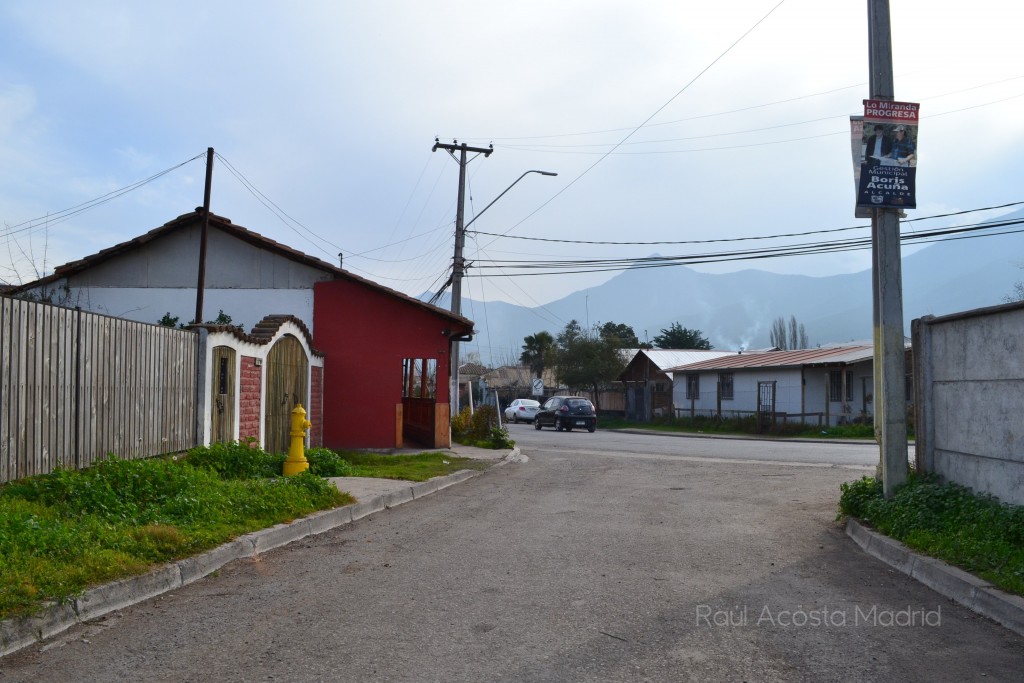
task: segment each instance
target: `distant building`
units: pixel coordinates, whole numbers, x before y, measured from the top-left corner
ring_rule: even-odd
[[[873,417],[873,345],[838,345],[811,349],[749,353],[737,353],[672,368],[675,412],[677,416],[711,415],[738,417],[769,413],[781,421],[796,421],[832,425]]]

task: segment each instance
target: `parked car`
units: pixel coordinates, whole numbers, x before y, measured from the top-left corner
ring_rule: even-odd
[[[540,402],[530,399],[514,399],[504,411],[506,421],[515,423],[522,422],[533,422],[536,414],[540,408]]]
[[[596,410],[593,405],[588,399],[574,396],[555,396],[548,400],[535,416],[534,423],[535,429],[540,430],[544,426],[552,426],[558,431],[570,431],[574,428],[585,428],[590,432],[595,432],[597,424]]]

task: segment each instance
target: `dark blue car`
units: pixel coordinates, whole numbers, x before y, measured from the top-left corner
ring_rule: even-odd
[[[575,428],[585,428],[590,432],[595,432],[597,423],[597,416],[594,406],[588,399],[575,396],[555,396],[548,400],[534,418],[535,429],[539,430],[546,426],[552,426],[558,431],[570,431]]]

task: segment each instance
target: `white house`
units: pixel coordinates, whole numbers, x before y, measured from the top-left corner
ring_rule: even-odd
[[[737,417],[769,413],[779,420],[834,425],[873,416],[873,346],[860,344],[799,350],[733,354],[673,368],[673,398],[677,416],[714,415]]]

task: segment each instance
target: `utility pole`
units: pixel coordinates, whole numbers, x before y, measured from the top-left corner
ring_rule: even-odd
[[[875,208],[872,219],[874,318],[874,362],[880,373],[876,371],[875,408],[876,431],[881,437],[880,461],[884,496],[891,499],[896,488],[906,481],[908,464],[906,411],[905,362],[899,210],[894,208]],[[891,31],[889,0],[868,0],[870,93],[871,99],[894,101]]]
[[[452,144],[440,143],[436,137],[432,152],[442,149],[446,150],[459,165],[459,179],[455,234],[455,245],[452,278],[451,312],[461,316],[461,284],[465,269],[465,261],[463,255],[465,236],[464,213],[466,168],[471,159],[467,159],[467,153],[483,154],[487,158],[493,151],[493,145],[487,148],[472,147],[454,140]],[[450,401],[452,418],[459,413],[459,382],[460,343],[456,341],[451,343],[450,364]],[[460,155],[457,159],[454,151],[459,151]]]
[[[195,318],[192,323],[198,325],[203,323],[203,309],[204,301],[207,242],[211,197],[212,176],[214,155],[214,149],[210,146],[207,151],[207,159],[204,198],[200,245]]]

